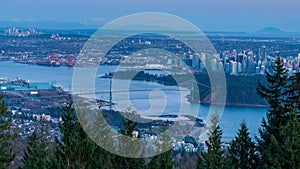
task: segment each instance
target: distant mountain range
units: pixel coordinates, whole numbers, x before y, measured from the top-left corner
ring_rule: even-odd
[[[0,21],[0,28],[16,27],[19,28],[27,28],[46,29],[88,29],[97,28],[97,26],[95,25],[82,23],[76,22],[65,22],[47,21]],[[98,28],[100,26],[99,24]]]
[[[2,29],[12,27],[21,28],[33,28],[43,30],[53,31],[58,30],[62,31],[66,34],[67,30],[71,30],[70,34],[75,32],[85,33],[89,35],[95,32],[97,28],[99,28],[103,25],[97,24],[99,25],[93,24],[88,24],[76,22],[66,22],[46,21],[0,21],[0,30],[4,30]],[[296,37],[294,36],[300,37],[300,33],[290,32],[285,32],[275,27],[267,27],[262,29],[255,32],[235,32],[209,31],[205,31],[206,35],[209,36],[242,36],[240,37],[248,36],[269,37],[287,37],[291,36]],[[84,30],[89,30],[87,31]]]
[[[300,36],[300,33],[292,32],[287,32],[283,31],[278,28],[274,27],[267,27],[265,28],[252,33],[248,33],[251,35],[266,36],[266,37],[275,36],[275,37],[280,36],[285,36],[283,37],[290,36]]]
[[[274,27],[267,27],[258,31],[255,32],[257,33],[287,33],[282,31],[278,28]]]

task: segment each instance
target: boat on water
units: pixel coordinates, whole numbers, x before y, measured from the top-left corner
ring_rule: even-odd
[[[61,63],[57,61],[49,60],[41,60],[36,62],[37,65],[48,66],[53,67],[57,67],[61,66]]]

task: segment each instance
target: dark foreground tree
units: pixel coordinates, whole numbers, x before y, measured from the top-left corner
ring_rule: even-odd
[[[293,75],[294,76],[289,77],[288,82],[288,90],[287,92],[288,96],[287,98],[289,109],[296,111],[297,114],[300,115],[300,72],[298,72]]]
[[[124,169],[142,169],[146,168],[146,166],[144,158],[133,158],[117,156],[116,154],[115,158],[116,164],[115,168]],[[132,118],[129,119],[125,118],[123,124],[123,129],[120,131],[123,136],[127,136],[132,138],[133,139],[139,139],[140,137],[140,135],[137,136],[137,138],[134,138],[133,132],[136,130],[137,126],[138,123],[132,120],[130,119],[133,119],[135,119],[136,115],[135,112],[124,112],[127,113],[127,117]],[[130,146],[133,148],[130,150],[128,150],[128,152],[133,153],[139,153],[134,151],[140,151],[141,145],[136,144],[138,145],[134,145]],[[119,144],[128,144],[121,141]]]
[[[232,167],[236,168],[247,169],[254,169],[258,167],[258,156],[256,152],[256,146],[254,142],[252,140],[249,135],[248,129],[246,125],[246,123],[242,123],[237,135],[233,141],[232,142],[230,148],[230,155],[231,163]]]
[[[209,139],[205,143],[207,147],[207,152],[201,153],[197,162],[197,169],[203,169],[201,168],[207,169],[226,168],[228,165],[228,163],[225,157],[224,156],[224,152],[221,148],[221,144],[222,134],[223,133],[218,124],[219,120],[219,117],[217,116],[213,116],[212,121],[212,126],[211,126]]]
[[[175,160],[173,158],[173,151],[172,147],[169,146],[172,145],[169,135],[165,133],[162,133],[162,143],[160,144],[159,145],[158,149],[161,150],[162,150],[166,149],[171,148],[171,149],[156,156],[152,158],[151,162],[148,164],[147,169],[154,169],[158,168],[165,169],[170,169],[174,168],[175,164]],[[166,129],[162,130],[165,131],[165,130]]]
[[[11,129],[12,121],[11,113],[10,113],[5,105],[5,103],[3,100],[3,96],[4,95],[0,94],[0,169],[3,169],[8,167],[14,159],[15,156],[13,152],[13,142],[16,136],[12,133]]]
[[[167,151],[161,154],[154,157],[153,158],[149,164],[147,168],[150,169],[154,169],[158,168],[165,169],[170,169],[174,168],[175,162],[173,158],[173,150],[168,150],[170,151]]]
[[[286,124],[290,116],[290,107],[287,101],[287,94],[288,88],[287,83],[288,75],[283,62],[280,56],[278,56],[275,61],[275,63],[272,67],[274,72],[271,74],[266,70],[267,80],[268,81],[267,85],[263,85],[259,81],[257,90],[258,94],[263,98],[269,103],[269,107],[266,114],[266,118],[267,119],[263,118],[261,126],[259,130],[260,138],[257,138],[258,145],[258,149],[260,153],[260,166],[266,168],[271,167],[275,167],[279,164],[281,164],[283,159],[279,159],[282,154],[282,146],[284,142],[284,137],[280,134]]]
[[[36,130],[28,139],[27,144],[28,142],[27,150],[22,160],[23,165],[22,166],[21,168],[24,169],[45,169],[49,168],[50,163],[49,162],[49,153],[46,141],[44,137],[43,136],[43,132],[39,133],[37,132],[40,132]]]
[[[52,161],[51,168],[64,169],[68,169],[83,168],[92,169],[97,168],[101,169],[104,168],[108,168],[111,166],[104,165],[105,155],[105,151],[92,141],[85,132],[81,126],[76,116],[76,114],[72,104],[68,104],[70,105],[61,113],[62,121],[64,121],[60,124],[59,128],[63,136],[59,139],[56,139],[56,148],[55,157]]]
[[[280,57],[278,56],[273,67],[275,73],[271,74],[267,73],[268,84],[265,86],[259,83],[258,92],[269,104],[270,106],[266,115],[267,119],[263,119],[261,127],[259,131],[261,138],[257,138],[258,144],[258,149],[260,153],[260,168],[299,168],[299,148],[299,132],[297,114],[297,110],[299,110],[299,76],[294,76],[288,79],[287,72]]]
[[[280,166],[284,166],[282,167],[292,169],[300,168],[300,123],[297,114],[295,110],[297,108],[294,108],[294,110],[290,119],[287,124],[283,129],[281,134],[282,134],[285,139],[283,145],[284,149],[282,155],[283,153],[283,156],[279,158],[283,159],[283,164]]]
[[[287,121],[289,118],[289,110],[286,109],[287,103],[286,104],[287,88],[287,80],[288,76],[287,71],[284,66],[284,64],[280,56],[276,56],[275,65],[272,66],[274,74],[270,74],[267,70],[266,75],[268,83],[267,85],[263,85],[262,83],[258,82],[258,86],[257,90],[258,94],[268,102],[269,106],[266,118],[267,119],[263,118],[262,125],[260,130],[261,140],[258,140],[261,147],[263,150],[270,142],[270,136],[273,135],[281,144],[283,140],[280,136],[280,132],[282,128],[282,126],[286,125]]]

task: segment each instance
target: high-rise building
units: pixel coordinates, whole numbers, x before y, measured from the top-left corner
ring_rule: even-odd
[[[239,54],[238,54],[236,62],[238,62],[242,63],[245,57],[245,54],[241,53]]]
[[[182,62],[180,54],[177,53],[175,56],[176,57],[172,57],[174,58],[172,62],[173,62],[175,66],[182,66]]]
[[[206,67],[207,65],[207,60],[206,53],[201,53],[200,57],[202,65],[201,63],[201,68],[202,66]]]
[[[217,63],[217,60],[216,59],[212,59],[211,62],[211,67],[212,71],[217,71],[217,65],[218,67]]]
[[[247,69],[247,73],[251,74],[254,73],[255,73],[255,71],[256,65],[255,67],[256,64],[254,60],[249,60],[249,63]]]
[[[200,59],[198,54],[194,54],[192,57],[192,67],[196,69],[200,68],[199,67],[200,61]]]
[[[260,74],[260,67],[256,66],[255,68],[255,72],[256,74]]]
[[[241,73],[242,71],[242,64],[239,62],[237,62],[237,73]]]
[[[264,74],[265,72],[265,66],[263,64],[261,67],[260,74]]]
[[[248,59],[244,59],[242,63],[242,72],[246,72],[247,70],[247,65]],[[247,55],[246,57],[248,58]]]
[[[224,71],[224,67],[222,61],[219,61],[218,67],[218,71]]]
[[[261,55],[261,50],[262,49],[258,48],[257,54],[255,58],[256,64],[258,64],[259,59],[260,61]]]
[[[300,68],[300,52],[298,55],[298,62],[297,65],[298,63],[298,68]]]
[[[264,61],[266,57],[266,46],[262,46],[261,49],[261,56],[260,60]]]
[[[225,65],[225,71],[226,73],[230,73],[231,71],[230,64],[227,62]]]
[[[234,59],[234,61],[237,61],[237,51],[235,50],[234,49],[231,53],[231,54]]]
[[[257,66],[260,67],[261,67],[262,63],[261,59],[260,61],[259,59]]]
[[[237,62],[233,61],[235,62],[231,62],[231,68],[232,66],[231,71],[232,69],[231,74],[237,74]]]

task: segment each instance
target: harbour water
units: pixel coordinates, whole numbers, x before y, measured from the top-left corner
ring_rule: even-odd
[[[119,107],[115,108],[122,109],[130,107],[143,115],[155,115],[163,113],[168,114],[185,114],[199,117],[205,120],[209,111],[210,106],[194,104],[189,103],[185,97],[189,93],[187,90],[177,91],[180,88],[173,86],[166,86],[159,84],[150,82],[138,81],[129,81],[129,86],[125,86],[125,91],[113,93],[113,101],[117,102]],[[74,68],[70,67],[52,67],[21,64],[8,61],[4,62],[0,62],[0,77],[3,77],[11,79],[15,79],[16,77],[20,77],[24,79],[28,79],[33,82],[49,82],[56,81],[63,86],[64,90],[72,90],[72,77]],[[266,108],[256,107],[244,107],[226,106],[221,119],[220,126],[223,131],[223,140],[227,141],[233,139],[239,128],[241,122],[247,122],[251,136],[258,135],[258,129],[261,123],[261,121],[266,112]],[[110,79],[104,79],[96,78],[95,80],[96,86],[95,91],[100,93],[95,96],[100,99],[109,100],[109,93]],[[116,66],[101,66],[97,73],[99,75],[116,70]],[[115,80],[114,82],[119,88],[123,88],[122,85],[128,83],[123,80]],[[192,113],[195,109],[197,109],[197,114]],[[129,95],[124,95],[125,93]]]

